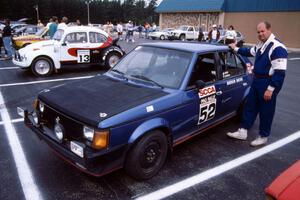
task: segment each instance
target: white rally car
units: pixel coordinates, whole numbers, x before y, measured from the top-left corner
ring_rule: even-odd
[[[24,69],[31,69],[34,74],[38,76],[47,76],[61,69],[63,65],[72,64],[103,64],[108,68],[113,67],[120,59],[124,55],[124,51],[117,44],[117,40],[113,40],[107,33],[97,28],[82,26],[72,26],[57,30],[52,40],[38,42],[27,46],[14,53],[13,63]]]

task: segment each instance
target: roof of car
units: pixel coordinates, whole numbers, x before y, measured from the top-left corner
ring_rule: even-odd
[[[64,31],[69,32],[84,31],[90,31],[101,32],[101,33],[106,35],[108,34],[104,31],[100,29],[95,27],[85,26],[68,26],[64,28],[63,27]]]
[[[180,50],[186,51],[199,53],[204,52],[214,51],[219,50],[227,50],[229,49],[228,46],[224,45],[216,44],[202,43],[178,42],[158,42],[156,43],[146,43],[142,45],[146,46],[150,46],[164,48]]]

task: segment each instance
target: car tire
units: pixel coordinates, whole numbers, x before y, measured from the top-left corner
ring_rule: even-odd
[[[31,69],[34,75],[38,76],[39,77],[43,77],[48,76],[52,74],[54,69],[53,63],[51,59],[46,57],[39,57],[35,59],[31,65]]]
[[[152,41],[153,40],[157,39],[155,37],[151,37]]]
[[[165,40],[165,36],[163,35],[161,35],[160,38],[160,40]]]
[[[179,38],[181,41],[185,41],[186,38],[184,34],[181,34]]]
[[[163,132],[158,130],[154,130],[147,133],[137,142],[129,152],[126,159],[125,164],[125,169],[128,174],[138,180],[145,180],[150,178],[157,174],[165,162],[167,157],[168,148],[168,144],[166,136]]]
[[[110,52],[105,58],[105,66],[108,70],[109,69],[115,66],[115,64],[117,64],[121,58],[122,56],[119,52],[113,51],[114,52]]]

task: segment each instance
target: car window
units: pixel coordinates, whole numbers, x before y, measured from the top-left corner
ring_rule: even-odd
[[[219,52],[220,59],[220,63],[222,67],[222,73],[223,79],[230,78],[230,77],[239,75],[245,73],[245,68],[242,62],[238,56],[237,56],[232,52],[221,52],[220,54]]]
[[[241,33],[237,31],[236,30],[237,36],[237,37],[241,37]]]
[[[107,41],[107,38],[103,35],[99,33],[95,32],[89,32],[89,39],[90,43],[103,43]]]
[[[214,82],[216,79],[216,73],[215,60],[214,53],[210,53],[206,54],[203,54],[199,55],[195,65],[190,79],[189,86],[195,85],[195,84],[197,80],[201,80],[205,82],[206,83],[210,82]]]
[[[193,31],[193,27],[189,27],[188,30],[189,31]]]
[[[185,76],[188,67],[192,57],[192,53],[176,50],[167,49],[163,48],[142,46],[139,46],[121,60],[113,69],[122,72],[129,77],[145,77],[154,81],[160,85],[164,87],[173,88],[179,88]]]
[[[87,36],[86,32],[73,32],[75,33],[70,33],[66,35],[64,42],[69,43],[86,43],[87,41]]]

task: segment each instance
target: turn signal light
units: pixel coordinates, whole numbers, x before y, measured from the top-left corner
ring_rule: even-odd
[[[108,147],[109,141],[109,130],[105,130],[101,131],[95,131],[94,134],[93,140],[92,147],[96,149],[103,149]]]

